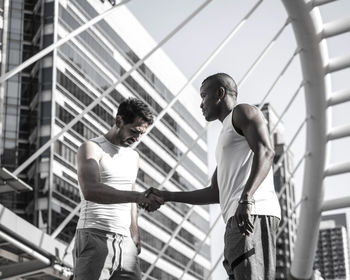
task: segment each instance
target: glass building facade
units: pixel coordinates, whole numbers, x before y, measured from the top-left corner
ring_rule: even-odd
[[[3,85],[3,103],[1,143],[1,165],[13,171],[41,146],[55,135],[139,61],[148,50],[146,47],[155,43],[126,8],[121,7],[116,14],[103,20],[12,78]],[[0,193],[0,203],[49,234],[55,231],[66,217],[73,211],[80,201],[76,169],[76,151],[85,140],[106,133],[113,124],[118,105],[127,97],[137,97],[149,105],[156,117],[177,93],[176,83],[180,88],[186,80],[166,56],[159,55],[144,63],[121,83],[106,97],[66,132],[18,176],[34,188],[33,192],[20,194],[12,193]],[[181,163],[172,176],[163,186],[170,190],[193,190],[205,187],[208,181],[206,133],[201,137],[187,155],[182,157],[205,127],[204,118],[187,103],[180,99],[142,141],[136,148],[141,157],[136,189],[142,191],[150,187],[158,187],[181,158]],[[5,50],[7,61],[0,66],[3,74],[44,48],[60,39],[111,6],[96,0],[80,0],[74,1],[14,0],[8,2],[8,25],[2,35],[6,42]],[[183,279],[204,279],[210,268],[210,238],[205,237],[209,227],[209,207],[196,205],[193,212],[183,224],[177,236],[171,241],[164,254],[149,275],[148,279],[176,280],[193,257],[194,259]],[[154,213],[142,213],[139,222],[143,249],[140,258],[143,273],[148,269],[190,208],[187,204],[169,203]],[[57,237],[68,244],[73,237],[78,217],[76,215]],[[190,96],[188,100],[196,100],[199,109],[199,96],[192,87],[184,95]],[[135,29],[144,31],[144,35],[135,33]]]
[[[278,120],[278,116],[275,112],[271,105],[267,103],[261,108],[267,120],[270,133],[272,132],[272,139],[275,151],[275,155],[273,167],[274,169],[274,184],[276,193],[279,195],[279,199],[281,210],[280,232],[276,241],[276,280],[288,279],[288,277],[293,257],[293,250],[296,239],[297,225],[297,217],[295,211],[295,206],[296,202],[295,195],[295,187],[293,179],[292,180],[294,166],[292,153],[288,150],[283,138],[283,128],[282,124],[278,124],[276,128],[275,127]]]
[[[324,279],[349,279],[350,272],[349,265],[349,253],[348,236],[346,228],[342,225],[337,224],[335,220],[324,220],[320,222],[320,226],[317,249],[314,264],[314,268],[319,270],[321,274]]]

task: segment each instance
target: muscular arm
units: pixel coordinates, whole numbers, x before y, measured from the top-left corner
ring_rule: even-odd
[[[99,169],[99,161],[101,157],[101,151],[100,147],[96,144],[90,141],[88,141],[81,145],[78,151],[77,157],[78,161],[78,176],[79,184],[85,199],[96,203],[105,204],[125,203],[134,202],[139,203],[144,197],[143,193],[138,192],[134,191],[123,191],[117,190],[105,184],[101,183]]]
[[[242,200],[248,200],[252,199],[253,195],[267,175],[273,162],[274,154],[274,150],[271,143],[267,126],[261,112],[255,107],[245,104],[241,104],[236,107],[233,113],[232,120],[235,128],[238,128],[244,136],[254,154],[251,171],[241,196]]]
[[[187,192],[177,192],[161,191],[164,201],[171,201],[198,205],[207,204],[219,203],[219,196],[217,180],[217,170],[215,170],[211,180],[211,185],[208,187],[203,189]]]
[[[138,220],[137,207],[136,203],[132,203],[131,206],[131,221],[130,230],[131,236],[138,250],[138,252],[139,254],[141,250],[141,246],[139,237]],[[133,184],[132,190],[135,191],[135,184]]]

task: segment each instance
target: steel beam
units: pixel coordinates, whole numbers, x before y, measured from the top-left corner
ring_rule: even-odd
[[[39,270],[39,271],[48,267],[50,265],[40,262],[42,261],[37,260],[33,260],[31,261],[30,261],[18,263],[8,265],[0,266],[0,279],[4,279],[3,280],[12,278],[13,277],[19,277],[26,274],[31,273],[33,273]],[[20,278],[15,278],[18,279]]]
[[[325,171],[324,174],[325,177],[330,176],[338,175],[350,172],[350,162],[346,162],[342,163],[338,163],[329,165]]]
[[[30,191],[34,190],[27,184],[9,171],[6,168],[2,167],[0,169],[0,193],[12,191],[20,192],[21,191]]]
[[[294,102],[304,84],[302,81],[294,94],[279,117],[277,121],[271,131],[270,134],[274,133],[277,128],[279,124],[282,120],[284,116],[287,112],[291,106]]]
[[[313,8],[314,7],[319,6],[333,2],[337,1],[339,0],[316,0],[312,1]]]
[[[276,237],[277,240],[288,223],[288,219],[291,219],[295,213],[297,209],[301,204],[302,202],[306,200],[306,198],[304,197],[297,203],[296,203],[292,209],[291,215],[287,216],[287,219],[285,219],[284,223],[279,227]]]
[[[322,40],[321,36],[323,28],[323,25],[319,9],[312,6],[313,2],[302,0],[293,1],[283,0],[283,3],[289,16],[292,20],[292,24],[298,47],[302,50],[299,56],[303,75],[305,94],[306,115],[311,116],[306,125],[306,149],[310,154],[305,160],[302,196],[307,199],[301,206],[299,218],[298,232],[291,269],[291,276],[296,279],[309,279],[312,277],[314,260],[317,244],[320,216],[324,193],[324,172],[328,159],[330,147],[326,136],[330,122],[331,112],[329,107],[327,108],[327,98],[331,91],[330,75],[326,75],[324,65],[328,65],[328,50],[326,44],[326,40]]]
[[[296,132],[291,140],[287,146],[284,152],[281,154],[279,159],[275,165],[274,163],[274,173],[278,172],[277,171],[281,166],[281,164],[286,154],[287,154],[291,147],[294,142],[304,126],[309,118],[310,117],[306,117],[299,127],[298,128]]]
[[[272,91],[280,79],[282,78],[286,71],[289,67],[298,53],[299,53],[299,49],[297,48],[294,52],[290,59],[287,62],[282,69],[280,73],[276,78],[263,98],[260,103],[259,108],[260,110],[264,104],[265,101]]]
[[[326,211],[333,210],[337,209],[350,207],[350,196],[346,196],[348,197],[344,197],[336,199],[328,200],[324,201],[322,207],[322,211]]]
[[[338,35],[350,31],[350,17],[346,17],[348,18],[344,18],[333,21],[326,24],[324,26],[322,33],[323,38],[326,38]]]
[[[55,43],[42,50],[22,63],[6,73],[0,77],[0,84],[12,77],[24,69],[37,61],[50,53],[57,48],[73,38],[77,36],[113,12],[114,10],[130,1],[131,0],[124,0],[113,7],[90,20],[66,36]]]
[[[339,138],[349,137],[350,135],[350,125],[343,125],[331,129],[331,130],[327,135],[327,139],[330,140],[341,139]]]
[[[206,236],[199,245],[196,252],[191,259],[187,264],[180,277],[179,276],[179,280],[182,280],[190,268],[195,258],[199,253],[199,252],[202,248],[205,243],[206,239],[209,237],[211,232],[218,222],[221,216],[221,213],[220,213],[215,220],[211,226],[209,230],[206,235]]]
[[[350,55],[343,55],[345,56],[341,56],[333,58],[329,61],[329,63],[326,67],[325,71],[328,73],[332,73],[338,71],[343,70],[350,67]]]
[[[4,232],[0,231],[0,238],[4,239],[19,249],[30,255],[36,259],[46,266],[52,265],[50,259],[44,256],[16,239],[12,237]]]
[[[208,5],[212,0],[206,0],[177,26],[163,39],[154,47],[141,59],[129,70],[121,76],[119,80],[114,83],[107,89],[98,97],[91,103],[77,116],[71,121],[58,133],[41,147],[14,171],[13,174],[17,175],[23,171],[26,168],[45,151],[62,135],[67,131],[73,127],[76,123],[82,119],[84,115],[93,109],[96,105],[100,103],[103,98],[107,96],[120,84],[128,77],[129,77],[132,72],[138,68],[151,56],[167,42],[180,30],[194,17]]]
[[[228,35],[218,46],[210,55],[205,61],[184,85],[175,96],[157,116],[152,125],[149,126],[146,132],[142,136],[140,140],[148,134],[152,129],[163,117],[176,102],[180,96],[192,83],[204,70],[214,59],[222,50],[232,38],[240,29],[244,25],[248,19],[259,6],[262,2],[262,0],[259,0],[248,12],[241,20],[231,31]]]
[[[350,89],[346,89],[344,90],[336,91],[328,98],[327,103],[328,106],[332,106],[344,103],[350,101]]]
[[[46,264],[51,263],[51,257],[58,260],[68,267],[72,267],[73,263],[72,258],[65,256],[66,252],[66,245],[43,232],[38,228],[30,223],[21,218],[11,211],[0,204],[0,236],[23,251],[24,251]]]
[[[298,162],[297,164],[291,173],[289,178],[288,181],[285,182],[280,189],[277,195],[279,200],[284,191],[291,182],[291,180],[295,177],[293,177],[296,172],[299,168],[304,160],[310,155],[309,153],[305,153]]]
[[[242,85],[251,73],[263,58],[268,52],[274,44],[279,37],[283,32],[290,22],[290,20],[288,17],[284,24],[280,29],[275,35],[272,39],[266,46],[263,50],[258,56],[249,68],[238,82],[237,85],[238,87]]]

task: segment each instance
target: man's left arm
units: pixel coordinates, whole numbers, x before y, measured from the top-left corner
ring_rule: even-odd
[[[238,128],[246,139],[253,153],[254,153],[251,171],[241,196],[240,203],[235,216],[238,224],[245,224],[245,230],[252,232],[253,226],[250,221],[250,215],[251,205],[253,202],[253,195],[268,174],[272,165],[274,156],[274,150],[270,138],[268,129],[264,118],[258,108],[252,106],[247,104],[241,104],[236,107],[234,112],[232,121],[236,128]]]
[[[131,220],[130,231],[132,239],[134,242],[138,250],[138,255],[141,251],[141,246],[139,233],[138,224],[138,214],[137,205],[136,203],[132,203],[131,206]],[[132,188],[132,192],[136,190],[135,184],[133,184]]]

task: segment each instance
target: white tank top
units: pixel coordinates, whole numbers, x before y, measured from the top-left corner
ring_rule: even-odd
[[[232,124],[232,112],[224,119],[222,128],[216,149],[217,173],[217,177],[219,192],[220,204],[225,224],[235,214],[242,192],[250,174],[254,154],[251,150],[244,136],[240,135],[235,129]],[[252,208],[252,214],[257,215],[270,215],[280,218],[280,208],[278,199],[274,189],[273,172],[271,168],[268,174],[256,191],[253,196],[255,203]]]
[[[101,136],[90,140],[98,144],[101,148],[103,152],[99,163],[99,167],[101,182],[111,187],[119,190],[128,191],[132,191],[132,186],[135,181],[137,176],[138,162],[139,156],[137,152],[130,148],[119,147],[109,142],[104,136]],[[130,236],[131,212],[131,203],[107,204],[100,204],[85,200],[80,190],[82,205],[80,212],[80,216],[77,227],[78,229],[85,228],[94,228],[103,230],[128,236]]]

